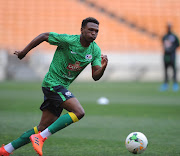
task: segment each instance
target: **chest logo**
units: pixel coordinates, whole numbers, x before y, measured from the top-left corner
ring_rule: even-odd
[[[84,68],[80,66],[80,62],[78,61],[76,61],[75,64],[69,64],[71,63],[68,64],[67,69],[71,70],[72,71],[79,71],[83,69]]]
[[[71,54],[77,54],[77,52],[73,52],[71,49]]]
[[[88,54],[85,56],[85,59],[90,60],[92,59],[92,55]]]

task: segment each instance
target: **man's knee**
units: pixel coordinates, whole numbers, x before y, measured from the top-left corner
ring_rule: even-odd
[[[82,110],[77,113],[77,116],[79,120],[85,116],[85,112],[83,108]]]
[[[72,98],[70,99],[69,99],[63,103],[62,104],[61,106],[62,108],[67,110],[68,111],[73,113],[76,117],[74,118],[78,118],[79,121],[85,114],[85,112],[83,108],[79,102],[76,98]]]
[[[85,116],[85,112],[83,108],[82,108],[74,112],[74,113],[77,117],[79,120]]]

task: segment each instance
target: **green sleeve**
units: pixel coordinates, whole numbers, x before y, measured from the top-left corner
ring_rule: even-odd
[[[49,44],[54,45],[60,46],[61,45],[65,43],[67,43],[69,35],[65,34],[59,34],[54,32],[50,32],[48,40]]]
[[[91,66],[98,66],[96,65],[101,66],[101,50],[98,46],[98,48],[96,48],[96,52],[94,53],[96,53],[95,57],[91,63]]]

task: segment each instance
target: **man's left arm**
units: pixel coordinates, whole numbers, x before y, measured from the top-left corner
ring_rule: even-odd
[[[101,68],[99,65],[95,66],[92,67],[92,78],[96,81],[100,79],[103,75],[108,63],[108,60],[107,55],[101,55]]]
[[[177,37],[176,36],[177,43],[177,47],[179,47],[180,46],[179,42],[179,38]]]

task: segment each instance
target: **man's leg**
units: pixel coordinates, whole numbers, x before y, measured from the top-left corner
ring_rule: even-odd
[[[166,63],[165,62],[164,69],[164,83],[168,83],[169,79],[168,72],[168,66],[170,66]]]
[[[176,83],[177,83],[177,79],[176,74],[177,76],[176,71],[177,73],[176,67],[175,60],[172,65],[173,75],[173,82]]]
[[[178,91],[179,90],[179,86],[177,82],[177,73],[175,61],[174,59],[172,66],[173,74],[173,91]]]
[[[1,148],[4,148],[4,152],[2,152],[0,149],[0,155],[2,154],[3,156],[3,153],[8,153],[10,154],[11,153],[15,150],[29,143],[30,141],[29,137],[33,134],[38,133],[38,131],[37,127],[35,127],[31,129],[21,135],[20,137],[13,141]]]
[[[164,60],[164,83],[161,85],[160,90],[161,91],[166,91],[168,88],[168,80],[169,82],[168,77],[168,65],[169,67],[168,62],[167,64]]]
[[[65,109],[70,112],[61,116],[54,122],[48,127],[45,130],[38,134],[32,135],[30,138],[34,148],[37,153],[41,156],[43,155],[42,150],[43,144],[46,138],[60,130],[79,120],[83,117],[85,113],[83,108],[79,102],[76,98],[71,98],[64,102],[60,105],[61,109]],[[42,121],[39,126],[40,128],[42,122],[43,124],[44,122],[44,121]],[[45,125],[44,127],[46,127]]]
[[[52,124],[48,127],[49,130],[52,134],[64,128],[74,122],[76,122],[81,119],[84,115],[85,113],[83,108],[79,102],[76,98],[72,98],[68,100],[63,103],[62,102],[61,108],[65,109],[70,112],[66,114],[57,119],[57,121]]]
[[[35,127],[22,134],[20,137],[8,144],[1,148],[4,148],[2,152],[0,149],[0,155],[1,156],[1,154],[6,153],[10,155],[10,153],[11,153],[15,150],[29,143],[30,143],[30,141],[29,137],[33,134],[38,134],[38,131],[42,131],[43,130],[53,123],[53,122],[57,120],[58,117],[53,114],[47,110],[44,110],[42,114],[41,120],[40,123],[38,127]]]
[[[41,131],[45,130],[45,129],[58,119],[58,117],[48,110],[46,109],[42,111],[42,116],[40,122],[38,126],[38,130]],[[62,110],[62,108],[60,112],[61,114]]]

